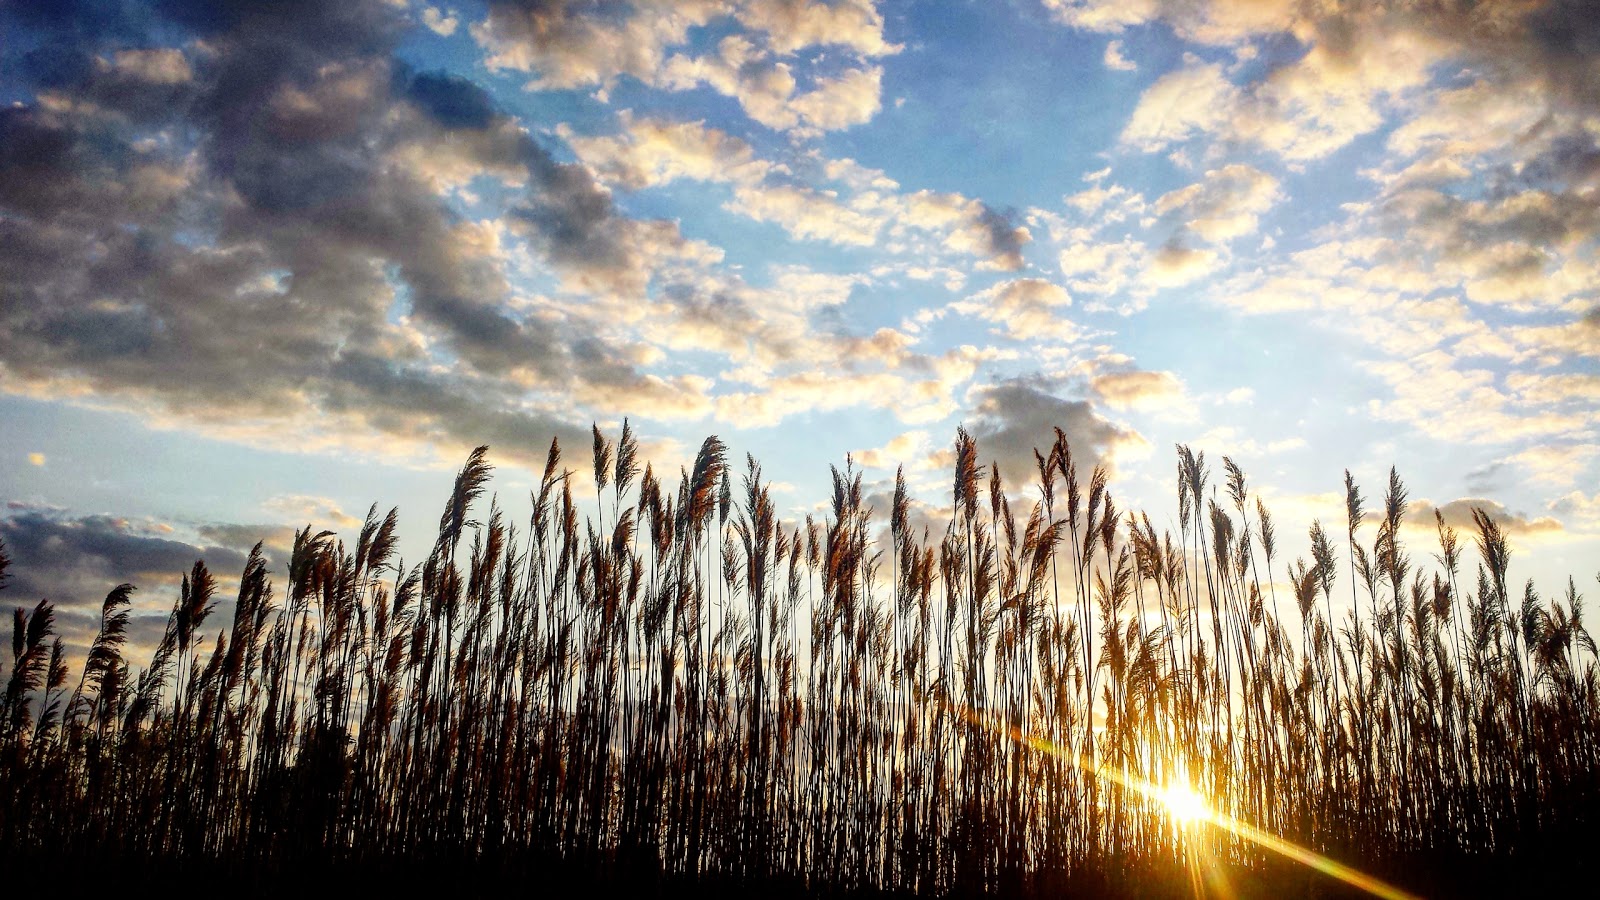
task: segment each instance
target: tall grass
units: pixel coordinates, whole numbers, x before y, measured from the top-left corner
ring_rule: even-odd
[[[957,432],[951,518],[941,531],[915,530],[906,483],[898,474],[885,529],[866,500],[859,472],[835,469],[827,515],[785,525],[754,459],[735,468],[714,436],[673,486],[641,463],[629,426],[615,444],[594,430],[592,503],[575,495],[554,442],[523,529],[483,496],[492,471],[480,447],[457,475],[428,558],[410,568],[395,558],[397,513],[371,512],[354,540],[302,529],[276,585],[258,544],[243,570],[231,622],[215,627],[216,579],[201,561],[184,578],[160,643],[142,669],[123,657],[132,585],[109,593],[89,655],[72,685],[49,603],[18,609],[0,709],[0,854],[28,857],[234,861],[272,867],[326,859],[357,867],[398,859],[546,866],[631,879],[786,885],[802,890],[1041,894],[1061,888],[1132,894],[1187,892],[1196,865],[1275,893],[1326,894],[1334,885],[1220,829],[1182,825],[1129,783],[1191,784],[1219,811],[1310,849],[1426,890],[1469,890],[1498,873],[1579,866],[1597,831],[1596,652],[1574,583],[1552,600],[1511,582],[1506,534],[1481,510],[1467,539],[1438,519],[1436,548],[1404,544],[1405,486],[1394,473],[1373,513],[1348,473],[1344,544],[1314,523],[1306,556],[1289,562],[1269,513],[1230,459],[1218,483],[1201,453],[1178,447],[1178,533],[1157,533],[1148,516],[1118,509],[1102,469],[1080,473],[1064,435],[1035,455],[1034,502],[1019,515],[998,469],[981,464],[974,439]]]

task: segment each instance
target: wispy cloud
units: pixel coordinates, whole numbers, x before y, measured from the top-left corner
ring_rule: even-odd
[[[1123,50],[1123,44],[1121,40],[1112,40],[1107,43],[1103,56],[1103,62],[1107,68],[1116,71],[1136,71],[1138,67],[1135,63],[1125,57]]]

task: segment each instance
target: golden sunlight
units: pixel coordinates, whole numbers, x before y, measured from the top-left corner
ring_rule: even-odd
[[[1186,827],[1209,820],[1213,815],[1205,799],[1185,783],[1179,782],[1159,792],[1158,797],[1167,808],[1169,814],[1176,823]]]

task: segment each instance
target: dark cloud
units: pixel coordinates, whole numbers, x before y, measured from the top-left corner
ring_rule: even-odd
[[[1562,265],[1565,250],[1600,236],[1600,213],[1587,188],[1569,183],[1558,186],[1530,184],[1527,175],[1519,174],[1503,182],[1482,199],[1466,199],[1439,190],[1421,189],[1404,190],[1385,199],[1378,210],[1381,226],[1401,242],[1394,253],[1398,261],[1414,261],[1420,257],[1448,267],[1438,277],[1463,279],[1470,288],[1489,289],[1502,284],[1495,296],[1548,297],[1551,289],[1545,278]]]
[[[1034,449],[1047,454],[1055,439],[1054,429],[1059,427],[1067,438],[1081,478],[1086,482],[1096,463],[1113,468],[1115,445],[1137,438],[1136,434],[1118,426],[1101,416],[1089,401],[1064,399],[1053,393],[1061,386],[1052,380],[1037,376],[1006,379],[976,390],[975,417],[968,428],[978,444],[980,463],[998,463],[1004,482],[1014,491],[1037,479]]]
[[[1469,471],[1465,478],[1467,489],[1477,493],[1490,493],[1502,489],[1502,477],[1508,473],[1509,466],[1503,461],[1495,461]]]
[[[129,39],[139,34],[149,18],[148,11],[136,4],[114,0],[12,0],[7,6],[6,12],[27,28],[40,30],[50,37],[94,41],[113,35]]]
[[[156,0],[152,11],[166,21],[149,23],[147,34],[165,26],[176,26],[203,40],[249,49],[228,55],[225,66],[233,68],[233,75],[257,74],[269,85],[282,75],[300,75],[331,59],[380,56],[390,52],[407,24],[395,4],[379,0],[350,0],[340,3],[327,3],[322,0]],[[243,89],[243,84],[233,83],[233,89]],[[276,53],[277,67],[271,66]]]
[[[1476,535],[1478,531],[1473,514],[1474,509],[1481,509],[1509,537],[1557,533],[1563,531],[1561,523],[1552,517],[1544,516],[1535,518],[1510,510],[1503,503],[1483,498],[1460,498],[1438,506],[1426,500],[1414,501],[1408,505],[1404,515],[1404,523],[1423,529],[1437,529],[1436,512],[1443,514],[1445,524],[1466,535]]]
[[[541,466],[552,437],[569,447],[583,446],[590,436],[586,426],[573,425],[554,413],[543,413],[518,407],[516,397],[487,382],[476,386],[432,378],[378,357],[350,354],[339,360],[336,376],[325,383],[319,406],[326,411],[358,417],[368,428],[417,441],[448,442],[452,436],[471,436],[474,441],[491,445],[496,457]]]
[[[259,541],[267,558],[287,560],[292,550],[296,527],[271,524],[206,523],[195,527],[195,531],[202,540],[228,548],[251,548]],[[332,523],[320,522],[305,523],[317,530],[332,529]]]
[[[285,570],[293,530],[274,525],[203,524],[190,531],[198,540],[180,539],[178,530],[163,522],[101,515],[72,515],[62,510],[13,502],[6,504],[13,514],[0,518],[0,537],[13,561],[0,600],[0,608],[50,601],[56,612],[56,630],[70,648],[72,665],[78,665],[99,626],[100,606],[109,592],[119,584],[132,583],[137,589],[132,599],[128,657],[138,666],[160,639],[180,581],[200,559],[218,580],[217,607],[209,623],[215,628],[231,620],[237,581],[252,546],[261,540],[269,572],[278,580]]]
[[[530,140],[525,143],[523,162],[536,190],[530,192],[528,200],[509,211],[514,220],[523,224],[534,241],[556,265],[583,277],[590,289],[634,295],[643,293],[641,243],[651,238],[651,229],[620,219],[609,195],[584,166],[557,162],[548,152]],[[675,226],[670,229],[655,229],[655,236],[675,245],[679,241]]]
[[[1001,211],[980,203],[981,209],[977,217],[977,224],[984,237],[982,249],[987,257],[999,268],[1008,271],[1019,271],[1023,265],[1022,251],[1024,246],[1031,241],[1031,233],[1018,223],[1017,215],[1014,210]]]
[[[1540,73],[1554,96],[1568,98],[1591,109],[1600,104],[1600,21],[1590,0],[1553,0],[1535,6],[1525,20],[1527,51],[1516,55],[1517,61]]]
[[[489,66],[536,73],[541,81],[564,88],[599,83],[622,73],[643,77],[660,66],[666,47],[681,40],[688,24],[674,24],[679,15],[701,21],[711,5],[700,0],[681,0],[672,4],[619,3],[612,0],[492,0],[487,4],[486,15],[475,35],[489,53]]]
[[[906,536],[918,542],[926,535],[928,543],[937,545],[951,523],[951,497],[918,497],[913,491],[908,497],[906,513]],[[878,531],[876,539],[886,546],[892,537],[893,484],[891,480],[872,486],[877,488],[866,493],[864,500],[871,511],[871,521]],[[1008,482],[1008,487],[1015,489],[1020,485]]]
[[[576,312],[512,310],[504,259],[452,210],[442,190],[482,174],[526,185],[511,225],[560,272],[598,289],[643,293],[652,253],[669,252],[681,240],[672,224],[625,219],[583,167],[560,162],[467,79],[409,71],[393,57],[404,14],[383,0],[263,3],[175,1],[156,4],[12,4],[6,29],[24,36],[0,54],[35,97],[0,111],[0,327],[0,358],[7,373],[25,381],[65,380],[92,389],[103,398],[208,419],[312,416],[329,410],[397,435],[466,444],[502,439],[543,446],[552,433],[576,433],[561,416],[532,410],[527,394],[569,395],[591,379],[607,385],[642,380],[621,351]]]
[[[461,128],[482,129],[488,127],[497,113],[494,102],[484,90],[465,78],[448,73],[422,72],[411,78],[406,90],[408,98],[446,128]]]
[[[114,586],[126,582],[147,588],[168,583],[189,570],[197,559],[204,559],[210,569],[223,578],[242,570],[246,554],[225,545],[199,546],[169,537],[154,523],[97,515],[65,517],[30,511],[0,519],[0,537],[14,561],[6,589],[7,599],[17,603],[32,603],[44,598],[63,611],[83,608],[92,612]]]
[[[1513,80],[1537,80],[1546,95],[1557,104],[1593,109],[1600,101],[1600,18],[1595,15],[1592,0],[1519,0],[1515,2],[1398,2],[1394,0],[1359,0],[1355,2],[1284,4],[1280,16],[1253,0],[1228,0],[1215,4],[1197,4],[1184,0],[1160,0],[1158,15],[1192,31],[1206,21],[1257,21],[1256,32],[1282,30],[1309,36],[1322,53],[1350,70],[1365,64],[1363,57],[1384,36],[1408,31]],[[1244,36],[1227,27],[1215,33]]]

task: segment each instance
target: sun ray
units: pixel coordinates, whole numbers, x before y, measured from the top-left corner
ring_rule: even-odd
[[[1211,812],[1205,798],[1196,792],[1186,783],[1178,782],[1162,790],[1158,796],[1175,822],[1186,827],[1206,821],[1210,818]]]
[[[1111,781],[1162,804],[1177,823],[1189,827],[1210,824],[1240,838],[1384,900],[1421,900],[1417,896],[1364,872],[1315,852],[1213,808],[1199,794],[1182,782],[1165,787],[1107,767],[1095,765],[1087,758],[1042,738],[1024,735],[1014,727],[1007,727],[988,721],[973,710],[963,709],[959,713],[967,721],[1008,737],[1022,745],[1072,762],[1091,776]]]

